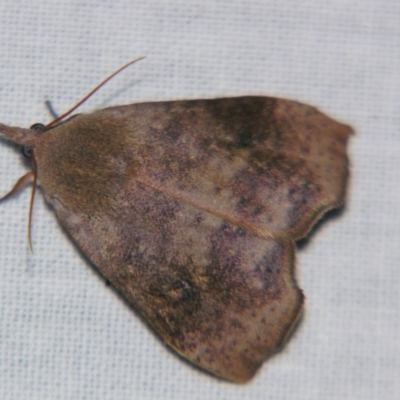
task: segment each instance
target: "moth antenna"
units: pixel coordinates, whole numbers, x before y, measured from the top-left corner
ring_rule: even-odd
[[[34,157],[32,157],[33,169],[33,185],[31,195],[29,210],[28,223],[28,241],[30,250],[33,254],[33,249],[31,237],[32,218],[34,199],[37,187],[37,168],[36,161]]]
[[[145,56],[143,56],[129,62],[120,68],[110,75],[100,83],[92,90],[81,100],[74,106],[69,110],[60,116],[56,118],[48,124],[45,126],[44,130],[48,130],[49,128],[63,119],[74,111],[89,98],[104,85],[111,79],[123,70],[129,66],[145,58]]]

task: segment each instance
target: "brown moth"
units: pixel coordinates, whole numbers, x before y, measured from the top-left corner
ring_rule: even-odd
[[[142,103],[108,108],[89,114],[79,114],[62,121],[63,116],[45,127],[36,125],[29,129],[0,125],[0,135],[22,146],[32,155],[34,170],[21,178],[10,194],[14,194],[34,177],[55,211],[60,222],[81,250],[129,303],[139,311],[166,343],[193,363],[222,378],[240,382],[249,381],[264,360],[283,345],[302,311],[304,297],[295,280],[295,241],[303,237],[326,211],[343,205],[348,175],[347,140],[353,129],[326,116],[311,106],[280,98],[248,96],[244,97]]]

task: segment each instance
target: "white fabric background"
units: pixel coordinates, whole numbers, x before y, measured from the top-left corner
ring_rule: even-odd
[[[1,0],[0,7],[0,122],[25,127],[50,120],[43,101],[50,98],[59,114],[71,106],[106,75],[130,59],[144,54],[149,57],[122,73],[85,104],[82,110],[89,111],[107,106],[147,100],[178,99],[249,94],[277,95],[313,104],[338,119],[353,125],[357,133],[350,139],[351,177],[347,205],[341,213],[324,221],[298,253],[298,280],[307,297],[306,309],[300,325],[283,351],[266,362],[252,381],[244,385],[223,382],[191,367],[172,353],[93,270],[59,227],[56,218],[39,193],[36,199],[33,223],[34,255],[29,253],[26,235],[29,190],[25,190],[16,198],[0,205],[0,399],[317,399],[400,399],[400,111],[400,2],[396,0],[247,0],[158,1],[118,0],[55,1],[49,0]],[[4,194],[27,169],[15,146],[0,142],[0,192]]]

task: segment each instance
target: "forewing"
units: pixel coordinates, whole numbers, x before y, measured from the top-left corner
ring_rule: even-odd
[[[253,375],[263,359],[278,349],[287,336],[302,310],[303,296],[294,279],[294,239],[302,236],[323,212],[343,203],[347,174],[346,142],[351,129],[332,120],[311,107],[290,101],[257,97],[139,104],[112,108],[77,117],[45,133],[35,148],[38,176],[47,198],[54,206],[60,221],[88,257],[131,304],[137,308],[168,344],[197,365],[227,379],[246,381]]]
[[[226,220],[264,236],[280,236],[284,233],[294,238],[302,237],[322,213],[343,203],[347,176],[346,144],[351,128],[333,120],[312,107],[291,101],[262,97],[244,97],[237,98],[137,104],[118,110],[126,116],[128,129],[132,132],[132,146],[138,149],[131,172],[136,180],[204,210],[209,211]]]
[[[116,196],[114,205],[115,211],[93,218],[82,213],[72,213],[57,200],[54,204],[61,222],[84,252],[107,278],[131,304],[135,306],[168,344],[195,364],[219,376],[236,381],[245,381],[251,378],[265,357],[276,351],[283,342],[301,311],[303,297],[293,278],[293,243],[261,238],[254,234],[209,213],[135,182],[131,185],[129,190]]]

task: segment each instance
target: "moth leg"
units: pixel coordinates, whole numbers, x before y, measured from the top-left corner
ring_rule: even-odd
[[[6,195],[1,198],[0,197],[0,202],[8,199],[19,193],[26,185],[34,180],[34,173],[33,171],[29,171],[24,175],[20,178],[18,180],[13,187]]]
[[[58,119],[58,114],[56,113],[50,100],[46,100],[45,103],[45,105],[48,111],[52,118],[56,119],[57,117]]]

